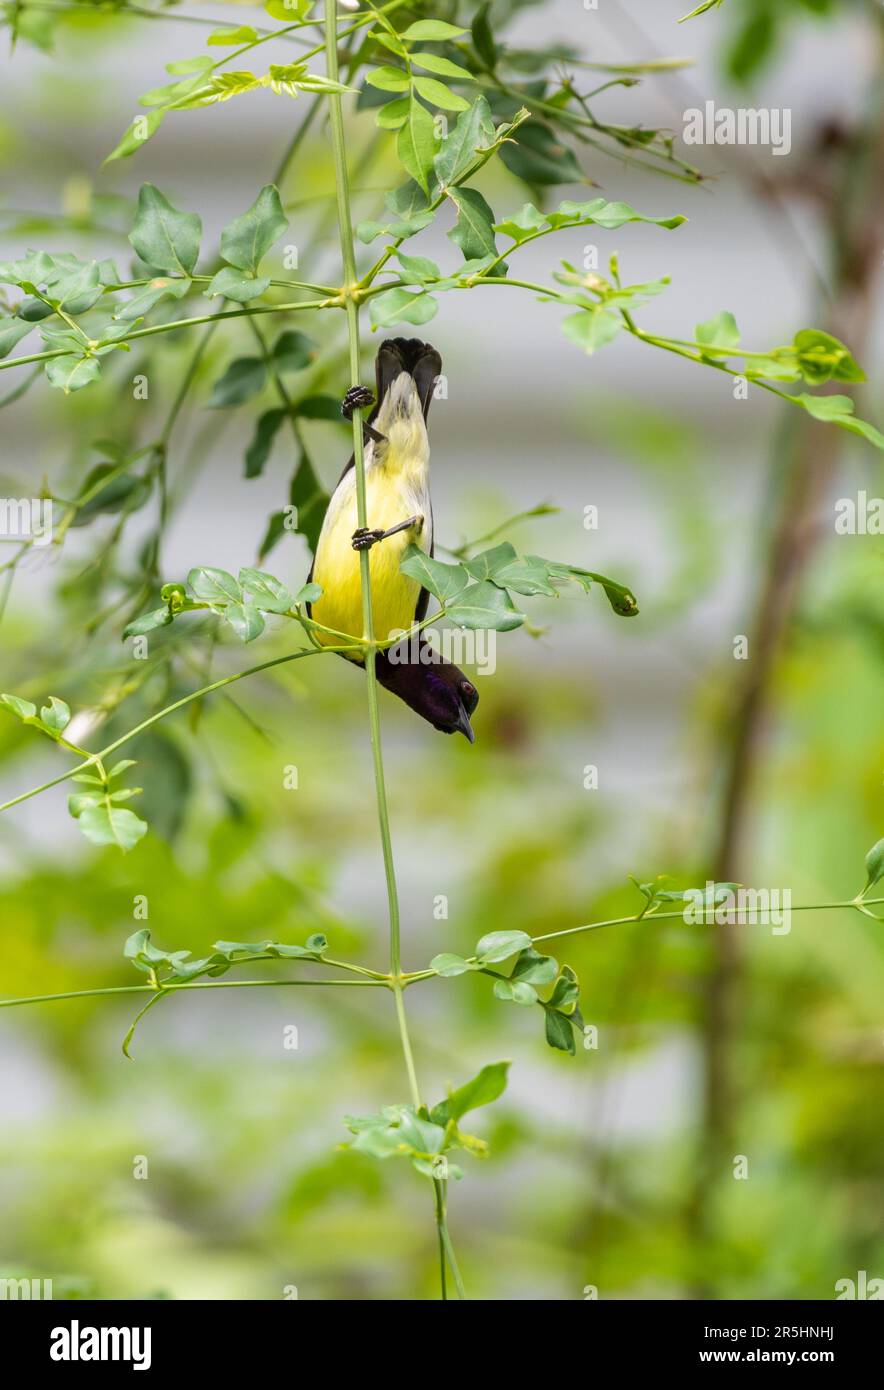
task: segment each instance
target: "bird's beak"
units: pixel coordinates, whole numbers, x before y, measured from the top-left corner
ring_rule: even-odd
[[[471,725],[470,720],[465,707],[461,705],[457,722],[454,729],[464,734],[472,745],[475,741],[475,734]]]

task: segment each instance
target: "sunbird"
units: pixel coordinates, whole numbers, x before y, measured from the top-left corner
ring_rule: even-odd
[[[433,517],[429,483],[429,446],[427,419],[436,381],[441,371],[441,356],[433,347],[418,340],[397,338],[382,342],[376,357],[376,396],[361,385],[351,387],[342,402],[342,415],[351,420],[354,409],[373,407],[364,424],[364,455],[368,528],[358,527],[354,457],[350,459],[330,500],[321,529],[309,578],[324,591],[308,611],[318,624],[358,638],[364,635],[359,551],[369,550],[371,596],[375,638],[382,641],[409,629],[426,616],[430,593],[400,569],[400,560],[410,543],[433,556]],[[450,734],[458,731],[474,742],[470,717],[478,702],[478,691],[459,668],[440,659],[434,649],[419,638],[417,660],[411,660],[407,644],[377,651],[376,670],[379,682],[440,731]],[[318,642],[333,646],[338,639],[315,631]],[[363,658],[346,654],[350,659],[364,666]]]

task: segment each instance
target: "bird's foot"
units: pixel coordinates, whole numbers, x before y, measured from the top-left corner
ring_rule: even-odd
[[[386,532],[378,529],[360,528],[353,533],[351,544],[354,550],[359,551],[366,550],[370,550],[374,544],[385,538]]]
[[[374,395],[368,388],[357,385],[350,388],[343,399],[341,407],[341,412],[345,419],[352,420],[353,410],[358,409],[365,409],[371,407],[374,402]]]

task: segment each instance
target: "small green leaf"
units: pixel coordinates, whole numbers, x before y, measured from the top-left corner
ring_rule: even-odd
[[[291,593],[280,581],[270,574],[251,568],[242,568],[239,572],[239,580],[246,598],[260,610],[273,613],[286,613],[292,606],[294,601]]]
[[[471,585],[459,593],[452,604],[447,605],[447,613],[453,623],[468,629],[492,629],[500,631],[512,630],[522,625],[526,615],[516,610],[506,591],[489,582],[482,581]]]
[[[7,708],[23,721],[32,721],[36,722],[37,708],[35,704],[29,701],[13,695],[4,693],[0,695],[0,703]]]
[[[438,302],[434,297],[426,292],[411,292],[398,285],[373,298],[370,302],[371,321],[374,327],[381,327],[400,322],[407,322],[419,325],[424,324],[434,317],[438,310]]]
[[[464,958],[454,953],[440,953],[431,960],[430,967],[436,974],[445,977],[454,977],[475,970],[477,966],[469,962]]]
[[[255,277],[227,266],[216,273],[205,290],[206,298],[222,297],[238,303],[246,303],[262,295],[270,285],[270,277]]]
[[[413,78],[414,86],[421,96],[435,107],[447,110],[462,112],[469,109],[470,104],[466,99],[450,90],[445,84],[432,77],[417,76]]]
[[[867,875],[867,883],[862,893],[866,893],[884,877],[884,839],[880,839],[866,855],[865,864]]]
[[[170,624],[174,619],[167,606],[158,609],[152,610],[142,615],[131,622],[123,629],[122,640],[135,636],[144,635],[151,631]]]
[[[489,105],[485,97],[478,97],[469,109],[460,115],[453,129],[444,140],[434,162],[435,172],[442,187],[448,187],[456,183],[476,159],[478,149],[487,149],[494,143],[495,129]]]
[[[132,811],[105,803],[88,807],[82,810],[78,817],[78,825],[88,840],[98,845],[115,845],[124,851],[131,849],[146,835],[148,825]]]
[[[465,260],[477,259],[490,254],[496,254],[497,249],[494,232],[495,217],[491,208],[481,193],[471,188],[458,187],[449,191],[449,196],[459,212],[455,227],[449,231],[448,237],[460,247]]]
[[[286,407],[277,407],[262,413],[257,419],[253,436],[245,455],[245,478],[252,478],[260,475],[269,457],[273,443],[280,426],[288,413]]]
[[[884,435],[872,425],[854,416],[854,402],[850,397],[839,395],[815,396],[805,393],[789,397],[804,407],[810,415],[819,420],[839,426],[866,439],[876,447],[884,451]]]
[[[445,1126],[451,1121],[457,1121],[465,1114],[472,1110],[492,1103],[502,1095],[506,1087],[510,1061],[503,1061],[487,1065],[470,1081],[448,1094],[446,1099],[435,1106],[430,1115],[432,1122]]]
[[[147,183],[140,189],[135,223],[128,239],[141,259],[148,265],[162,271],[191,276],[198,260],[202,228],[201,220],[197,214],[185,213],[175,208],[156,187]]]
[[[383,129],[399,129],[404,123],[407,118],[411,99],[407,96],[387,103],[378,109],[375,116],[376,124]],[[370,224],[363,223],[359,226],[371,225],[380,227],[383,225],[378,223]]]
[[[66,354],[45,362],[45,374],[51,386],[62,390],[66,394],[70,394],[88,385],[100,376],[100,363],[95,357]]]
[[[490,3],[484,3],[479,9],[472,22],[471,33],[474,47],[479,57],[489,70],[493,71],[497,62],[497,48],[489,18]]]
[[[727,311],[722,311],[707,322],[698,325],[695,331],[696,340],[704,345],[722,348],[735,348],[739,345],[741,336],[739,329],[733,314]]]
[[[523,1006],[531,1006],[539,1002],[536,990],[529,983],[518,981],[512,981],[508,979],[498,979],[494,986],[494,996],[502,1000],[513,1002]]]
[[[104,164],[130,156],[138,151],[154,135],[167,114],[164,109],[156,109],[149,112],[142,113],[135,117],[117,145],[105,159]]]
[[[431,113],[412,96],[407,117],[399,132],[397,140],[397,154],[404,168],[428,195],[429,181],[437,148],[437,140],[435,124]]]
[[[61,735],[70,721],[71,715],[69,706],[56,696],[50,696],[48,704],[42,707],[40,713],[41,722],[44,728],[53,735]]]
[[[600,308],[584,310],[569,316],[562,322],[562,329],[566,337],[579,346],[589,355],[613,340],[622,329],[623,323],[619,317]]]
[[[267,371],[265,363],[258,357],[247,357],[234,360],[219,379],[213,385],[207,406],[213,409],[240,405],[251,399],[261,391],[266,383]]]
[[[422,69],[439,75],[461,80],[471,81],[475,80],[473,74],[463,67],[444,57],[430,52],[418,51],[412,55],[412,65]]]
[[[436,560],[414,545],[409,545],[400,564],[401,571],[418,582],[444,604],[468,586],[469,577],[463,566],[447,564]]]
[[[194,595],[204,602],[224,604],[233,602],[242,603],[242,590],[236,579],[229,573],[221,569],[210,567],[196,567],[189,572],[187,582]]]
[[[231,266],[255,275],[263,258],[288,227],[288,221],[283,210],[277,188],[269,183],[261,189],[255,201],[247,211],[224,228],[221,234],[220,248],[223,259]]]
[[[572,1026],[568,1018],[553,1009],[547,1009],[545,1019],[545,1034],[548,1045],[552,1048],[568,1053],[573,1056],[576,1052],[576,1048]]]
[[[263,632],[265,625],[264,618],[258,608],[251,603],[230,603],[220,610],[223,617],[240,639],[245,643],[252,641]]]
[[[431,41],[440,41],[455,38],[467,32],[463,27],[444,21],[430,19],[413,22],[400,36],[408,42]]]
[[[251,26],[242,26],[223,28],[214,31],[208,36],[206,43],[210,46],[238,46],[257,41],[258,37],[256,30]]]
[[[366,77],[366,82],[371,86],[382,91],[403,92],[407,91],[410,85],[408,73],[401,68],[390,65],[384,65],[370,71]]]
[[[544,956],[532,947],[525,948],[520,954],[510,975],[510,982],[520,980],[533,985],[546,985],[554,982],[558,974],[558,962],[550,956]]]
[[[18,318],[3,316],[0,320],[0,359],[6,357],[22,338],[32,331],[34,324]]]
[[[487,964],[502,961],[532,945],[531,938],[522,930],[509,930],[507,931],[494,931],[483,936],[476,945],[475,954],[480,963]]]

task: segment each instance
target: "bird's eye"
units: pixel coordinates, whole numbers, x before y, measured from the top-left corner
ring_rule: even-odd
[[[465,680],[461,682],[461,689],[463,694],[468,697],[476,693],[475,688],[469,681]]]

